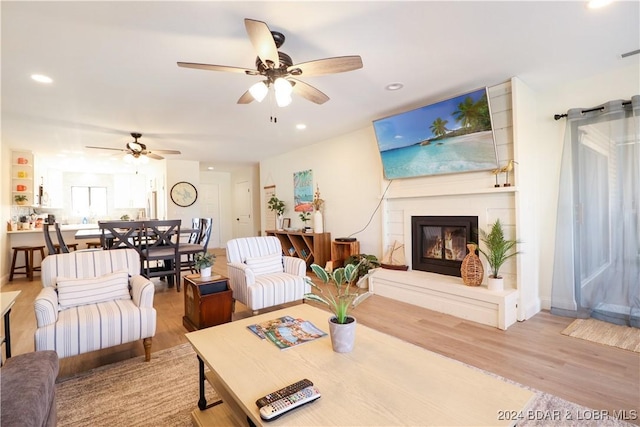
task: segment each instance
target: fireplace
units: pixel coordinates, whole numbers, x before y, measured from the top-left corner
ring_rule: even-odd
[[[466,245],[471,242],[478,243],[478,218],[474,216],[412,216],[411,220],[412,230],[412,269],[461,277],[460,268],[463,260],[467,253]]]

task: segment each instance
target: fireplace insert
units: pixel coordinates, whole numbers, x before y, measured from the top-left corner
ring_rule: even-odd
[[[478,218],[474,216],[412,216],[412,269],[460,277],[461,273],[460,269],[463,260],[467,253],[467,243],[478,243]]]

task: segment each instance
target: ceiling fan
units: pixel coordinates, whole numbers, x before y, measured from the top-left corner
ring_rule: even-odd
[[[138,142],[138,139],[142,137],[142,134],[133,132],[131,135],[135,140],[126,144],[126,148],[122,149],[105,147],[87,146],[85,148],[97,149],[112,150],[124,152],[136,159],[140,158],[140,156],[145,156],[153,159],[160,160],[165,158],[155,153],[170,154],[181,154],[181,152],[177,150],[153,150],[155,151],[148,150],[145,144]]]
[[[295,93],[316,104],[322,104],[329,100],[328,96],[319,90],[295,77],[302,76],[314,76],[344,72],[355,70],[363,67],[361,56],[342,56],[315,60],[294,65],[290,55],[278,50],[285,41],[285,37],[282,33],[270,30],[266,23],[251,19],[244,19],[245,27],[250,40],[258,55],[256,59],[256,69],[195,63],[181,62],[176,63],[181,67],[217,71],[240,73],[253,76],[261,76],[265,78],[254,85],[239,98],[237,104],[247,104],[255,100],[262,101],[267,94],[270,87],[274,87],[277,105],[286,107],[291,101],[291,92]]]

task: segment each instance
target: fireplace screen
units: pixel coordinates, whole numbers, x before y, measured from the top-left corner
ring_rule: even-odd
[[[459,216],[421,216],[412,218],[412,269],[461,277],[460,269],[462,261],[467,253],[467,244],[471,242],[477,242],[477,217]]]

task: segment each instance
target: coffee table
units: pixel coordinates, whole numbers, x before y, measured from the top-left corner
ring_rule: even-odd
[[[458,362],[359,324],[357,328],[355,348],[352,353],[333,353],[329,336],[281,351],[268,340],[262,340],[247,329],[248,325],[288,315],[310,321],[328,333],[328,312],[306,304],[296,306],[186,334],[196,353],[209,370],[207,378],[221,397],[237,425],[247,425],[247,420],[258,426],[298,426],[443,425],[514,425],[514,414],[524,413],[535,396],[531,391],[508,383]],[[322,398],[268,423],[261,419],[255,402],[258,398],[304,378],[310,379],[320,390]],[[216,406],[205,411],[197,409],[192,414],[196,425],[207,425],[207,411],[217,411]]]

